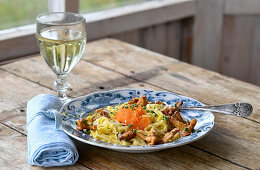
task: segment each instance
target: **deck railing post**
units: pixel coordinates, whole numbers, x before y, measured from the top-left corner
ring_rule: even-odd
[[[65,0],[48,0],[48,11],[51,12],[65,12]]]
[[[48,11],[51,12],[66,12],[64,11],[69,12],[78,13],[79,11],[79,0],[48,0]]]

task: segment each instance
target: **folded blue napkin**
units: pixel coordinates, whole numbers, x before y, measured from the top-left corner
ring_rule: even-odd
[[[37,96],[30,100],[27,104],[27,128],[28,136],[27,136],[29,164],[34,165],[47,167],[72,165],[76,162],[79,156],[76,148],[74,144],[70,138],[61,130],[57,130],[55,126],[55,115],[62,105],[61,101],[54,95],[43,94]]]

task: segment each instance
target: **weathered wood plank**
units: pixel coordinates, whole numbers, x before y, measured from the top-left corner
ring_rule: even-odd
[[[219,59],[222,28],[223,11],[224,5],[224,0],[197,0],[197,11],[195,15],[194,31],[193,36],[192,64],[194,64],[213,71],[218,71],[218,65]]]
[[[260,16],[254,16],[254,30],[253,35],[252,52],[250,70],[250,75],[249,82],[256,84],[260,86],[260,52]]]
[[[153,35],[149,35],[149,37],[154,38],[149,42],[152,43],[155,45],[152,51],[159,52],[157,53],[163,54],[165,55],[167,51],[166,52],[167,48],[167,29],[166,24],[159,24],[161,25],[156,25],[154,28],[154,33]]]
[[[216,115],[216,124],[213,131],[204,138],[191,144],[191,145],[219,156],[226,159],[243,166],[253,169],[259,168],[260,154],[260,138],[259,123],[252,123],[246,119],[236,118],[230,116],[226,116],[214,114]],[[252,133],[251,130],[255,130]],[[245,135],[243,133],[249,133]],[[243,127],[245,128],[238,128]]]
[[[151,26],[147,28],[142,30],[142,39],[141,41],[143,42],[142,46],[143,48],[151,50],[157,52],[161,54],[166,54],[167,42],[167,37],[166,33],[167,27],[166,29],[166,24],[159,24],[161,25],[157,25]]]
[[[39,52],[35,36],[33,35],[23,35],[25,36],[17,37],[10,39],[2,40],[0,43],[1,43],[0,50],[0,62],[8,60],[13,59],[27,55],[33,54]],[[15,50],[12,49],[15,47]]]
[[[15,108],[19,107],[24,103],[28,101],[29,99],[38,94],[45,93],[51,93],[53,92],[48,89],[40,86],[36,84],[18,77],[6,72],[1,69],[0,70],[0,82],[1,86],[0,91],[0,112],[6,110],[11,110]]]
[[[170,22],[165,25],[167,27],[166,34],[166,53],[163,53],[166,55],[173,58],[180,59],[181,47],[181,40],[182,32],[181,21],[177,21],[179,22]]]
[[[0,159],[0,165],[1,169],[9,170],[16,169],[45,169],[41,167],[32,166],[27,163],[27,154],[28,156],[27,149],[27,143],[26,136],[1,124],[0,125],[0,152],[1,150]],[[54,169],[66,169],[70,170],[71,169],[88,169],[88,168],[78,163],[76,163],[76,164],[72,166],[61,167],[51,168]]]
[[[248,81],[250,77],[250,73],[251,57],[252,49],[254,20],[253,16],[227,16],[224,20],[223,31],[221,56],[220,69],[220,73],[237,78],[244,81]],[[256,64],[260,66],[258,62]],[[257,74],[256,72],[251,74]]]
[[[187,145],[158,152],[145,154],[135,154],[123,153],[112,151],[105,149],[92,146],[86,146],[81,144],[79,148],[81,156],[79,162],[91,168],[96,169],[102,169],[106,167],[110,167],[112,169],[191,169],[195,167],[198,169],[237,169],[244,169],[240,167],[230,163],[222,160],[213,156],[202,151],[196,150],[194,148]]]
[[[180,60],[189,63],[191,63],[192,55],[192,51],[193,35],[192,36],[193,30],[193,25],[194,19],[192,18],[188,18],[181,21],[181,41],[180,56]]]
[[[106,39],[104,40],[96,41],[88,44],[89,47],[85,55],[89,57],[83,57],[84,60],[106,67],[107,66],[114,71],[117,71],[126,75],[131,75],[138,72],[142,72],[146,71],[150,68],[154,68],[156,70],[161,68],[160,66],[166,65],[170,63],[176,64],[177,60],[166,57],[162,57],[163,55],[141,48],[125,43],[111,39]],[[103,47],[97,47],[98,44],[102,44],[102,46],[105,46],[107,50],[104,51]],[[117,67],[119,63],[120,67]]]
[[[69,73],[68,80],[72,84],[68,90],[67,94],[73,97],[84,94],[84,89],[94,88],[94,90],[101,88],[107,88],[113,86],[113,87],[120,86],[116,80],[120,79],[120,78],[124,79],[123,75],[106,70],[102,68],[86,62],[84,61],[80,61],[77,66],[73,69],[71,73]],[[1,68],[13,74],[18,75],[29,80],[54,90],[56,90],[53,85],[53,83],[56,79],[56,76],[47,65],[42,57],[38,56],[39,57],[35,57],[26,59],[5,65],[1,66]],[[30,67],[27,66],[30,65]],[[33,62],[33,67],[32,65]]]

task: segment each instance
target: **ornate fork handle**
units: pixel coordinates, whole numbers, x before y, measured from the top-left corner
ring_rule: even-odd
[[[232,104],[217,105],[213,106],[180,106],[179,109],[182,110],[198,110],[209,111],[221,113],[225,114],[234,115],[242,117],[246,117],[250,115],[252,113],[253,109],[252,105],[248,103],[236,103]]]

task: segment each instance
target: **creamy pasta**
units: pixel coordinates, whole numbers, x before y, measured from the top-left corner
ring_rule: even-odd
[[[125,103],[114,106],[109,106],[96,110],[94,114],[87,117],[76,122],[78,130],[83,130],[91,136],[95,138],[104,142],[112,143],[120,145],[137,145],[139,146],[148,144],[151,145],[172,142],[184,136],[190,135],[196,123],[196,119],[193,119],[190,123],[183,120],[179,113],[178,107],[183,103],[181,102],[176,103],[175,107],[168,106],[164,103],[159,101],[154,103],[147,101],[145,96],[141,96],[140,98],[134,98],[130,101]]]

